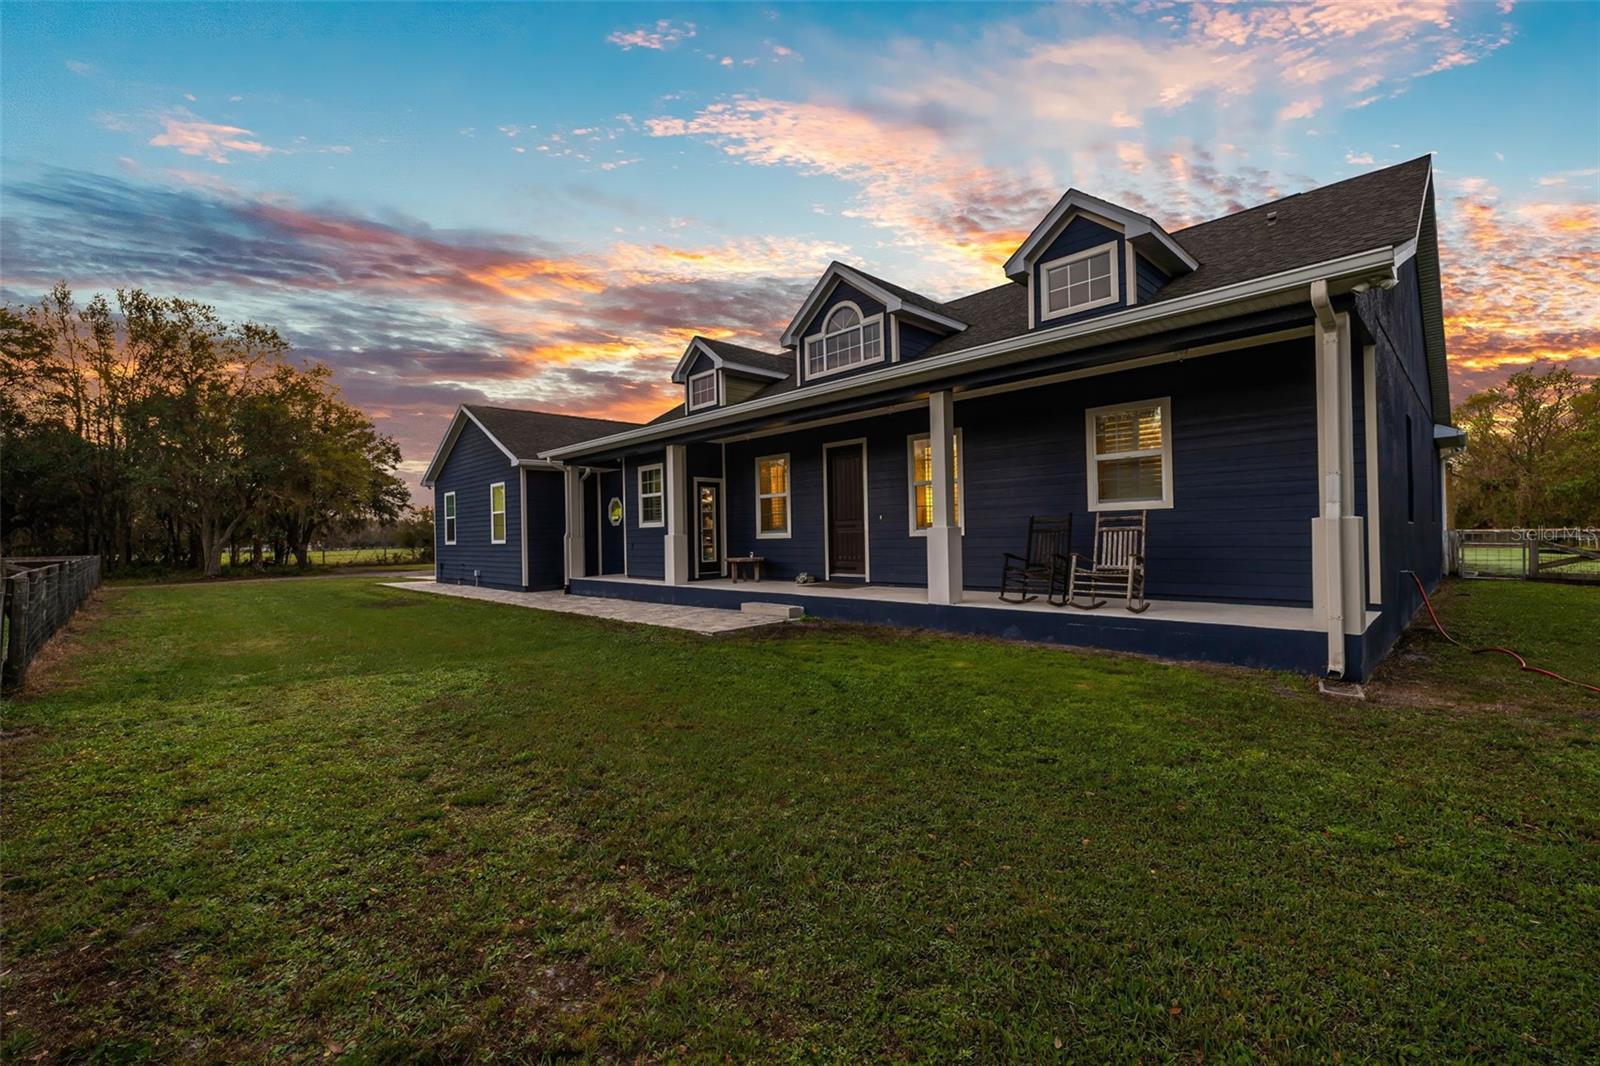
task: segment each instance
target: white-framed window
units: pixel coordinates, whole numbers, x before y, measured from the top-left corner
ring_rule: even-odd
[[[688,410],[693,410],[716,405],[718,398],[718,387],[716,370],[693,375],[688,379]]]
[[[445,493],[443,497],[443,508],[444,542],[448,547],[456,544],[457,534],[457,513],[456,494],[453,490]]]
[[[664,466],[660,463],[638,467],[639,527],[659,527],[664,525]]]
[[[1170,397],[1095,408],[1086,411],[1087,482],[1089,511],[1172,508],[1173,502],[1171,404]]]
[[[786,538],[790,536],[790,458],[788,454],[759,457],[755,460],[757,505],[756,534],[757,538]]]
[[[1086,310],[1115,302],[1119,295],[1117,242],[1112,241],[1093,248],[1050,261],[1039,266],[1042,285],[1041,318],[1047,319]]]
[[[909,487],[910,533],[914,536],[924,536],[933,523],[933,485],[931,437],[927,434],[908,437],[908,479]],[[956,428],[953,452],[955,470],[954,483],[954,504],[956,525],[964,530],[964,509],[962,505],[962,467],[963,461],[962,430]]]
[[[864,320],[859,308],[852,302],[844,302],[835,306],[825,319],[821,333],[806,340],[806,374],[808,378],[820,377],[863,364],[882,361],[884,353],[882,314]]]
[[[500,482],[490,485],[490,538],[492,544],[505,544],[507,539],[506,512],[506,482]]]

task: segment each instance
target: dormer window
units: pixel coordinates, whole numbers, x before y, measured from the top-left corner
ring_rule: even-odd
[[[806,373],[809,378],[820,377],[858,365],[881,361],[883,357],[882,315],[864,321],[858,308],[852,303],[842,303],[833,309],[824,322],[822,334],[806,339]]]
[[[694,375],[689,378],[688,387],[689,391],[688,408],[691,411],[715,405],[718,399],[717,372],[713,370]]]
[[[1040,268],[1044,291],[1041,316],[1046,319],[1083,311],[1115,302],[1118,298],[1117,242],[1114,241],[1042,264]]]

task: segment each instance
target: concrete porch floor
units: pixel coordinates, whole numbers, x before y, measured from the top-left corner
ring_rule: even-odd
[[[564,594],[559,591],[526,592],[436,583],[432,580],[407,580],[382,583],[387,587],[521,607],[695,632],[704,635],[713,635],[777,624],[784,620],[771,614],[748,614],[735,609],[675,605]]]
[[[994,590],[965,589],[959,608],[1051,614],[1087,623],[1097,621],[1113,624],[1141,621],[1230,626],[1305,632],[1319,630],[1316,616],[1309,607],[1299,607],[1151,599],[1149,609],[1136,615],[1126,611],[1120,601],[1108,600],[1104,606],[1091,610],[1053,606],[1041,598],[1022,604],[1002,602]],[[805,604],[806,599],[820,598],[889,604],[927,605],[926,589],[908,586],[866,585],[855,587],[800,585],[786,581],[733,581],[721,578],[695,581],[680,587],[692,590],[742,593],[755,597]],[[663,587],[663,581],[607,575],[582,578],[582,582]],[[1369,612],[1367,622],[1377,619],[1377,612]]]

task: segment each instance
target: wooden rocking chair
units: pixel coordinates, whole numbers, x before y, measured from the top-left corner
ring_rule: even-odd
[[[1150,606],[1144,597],[1146,536],[1146,511],[1125,513],[1096,513],[1092,560],[1073,553],[1068,580],[1068,603],[1080,609],[1089,610],[1104,605],[1107,597],[1124,597],[1127,611],[1140,614]]]
[[[1007,602],[1024,603],[1035,599],[1042,594],[1052,605],[1063,606],[1066,601],[1071,563],[1070,558],[1072,519],[1070,515],[1062,518],[1034,516],[1029,518],[1026,551],[1026,556],[1003,552],[1003,567],[999,599]]]

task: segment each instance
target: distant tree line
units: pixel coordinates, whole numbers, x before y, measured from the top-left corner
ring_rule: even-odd
[[[95,296],[80,308],[64,283],[35,307],[0,309],[0,543],[8,554],[99,554],[111,570],[148,564],[218,573],[225,548],[249,545],[258,564],[266,553],[307,566],[312,542],[334,531],[400,519],[408,494],[395,473],[399,447],[340,395],[326,366],[292,361],[288,344],[275,330],[258,324],[224,322],[211,307],[188,299],[157,297],[138,289]]]
[[[1455,407],[1455,423],[1468,432],[1468,447],[1452,464],[1451,491],[1457,528],[1600,527],[1600,379],[1582,379],[1563,367],[1541,372],[1537,368],[1516,373],[1502,386],[1477,393]]]

